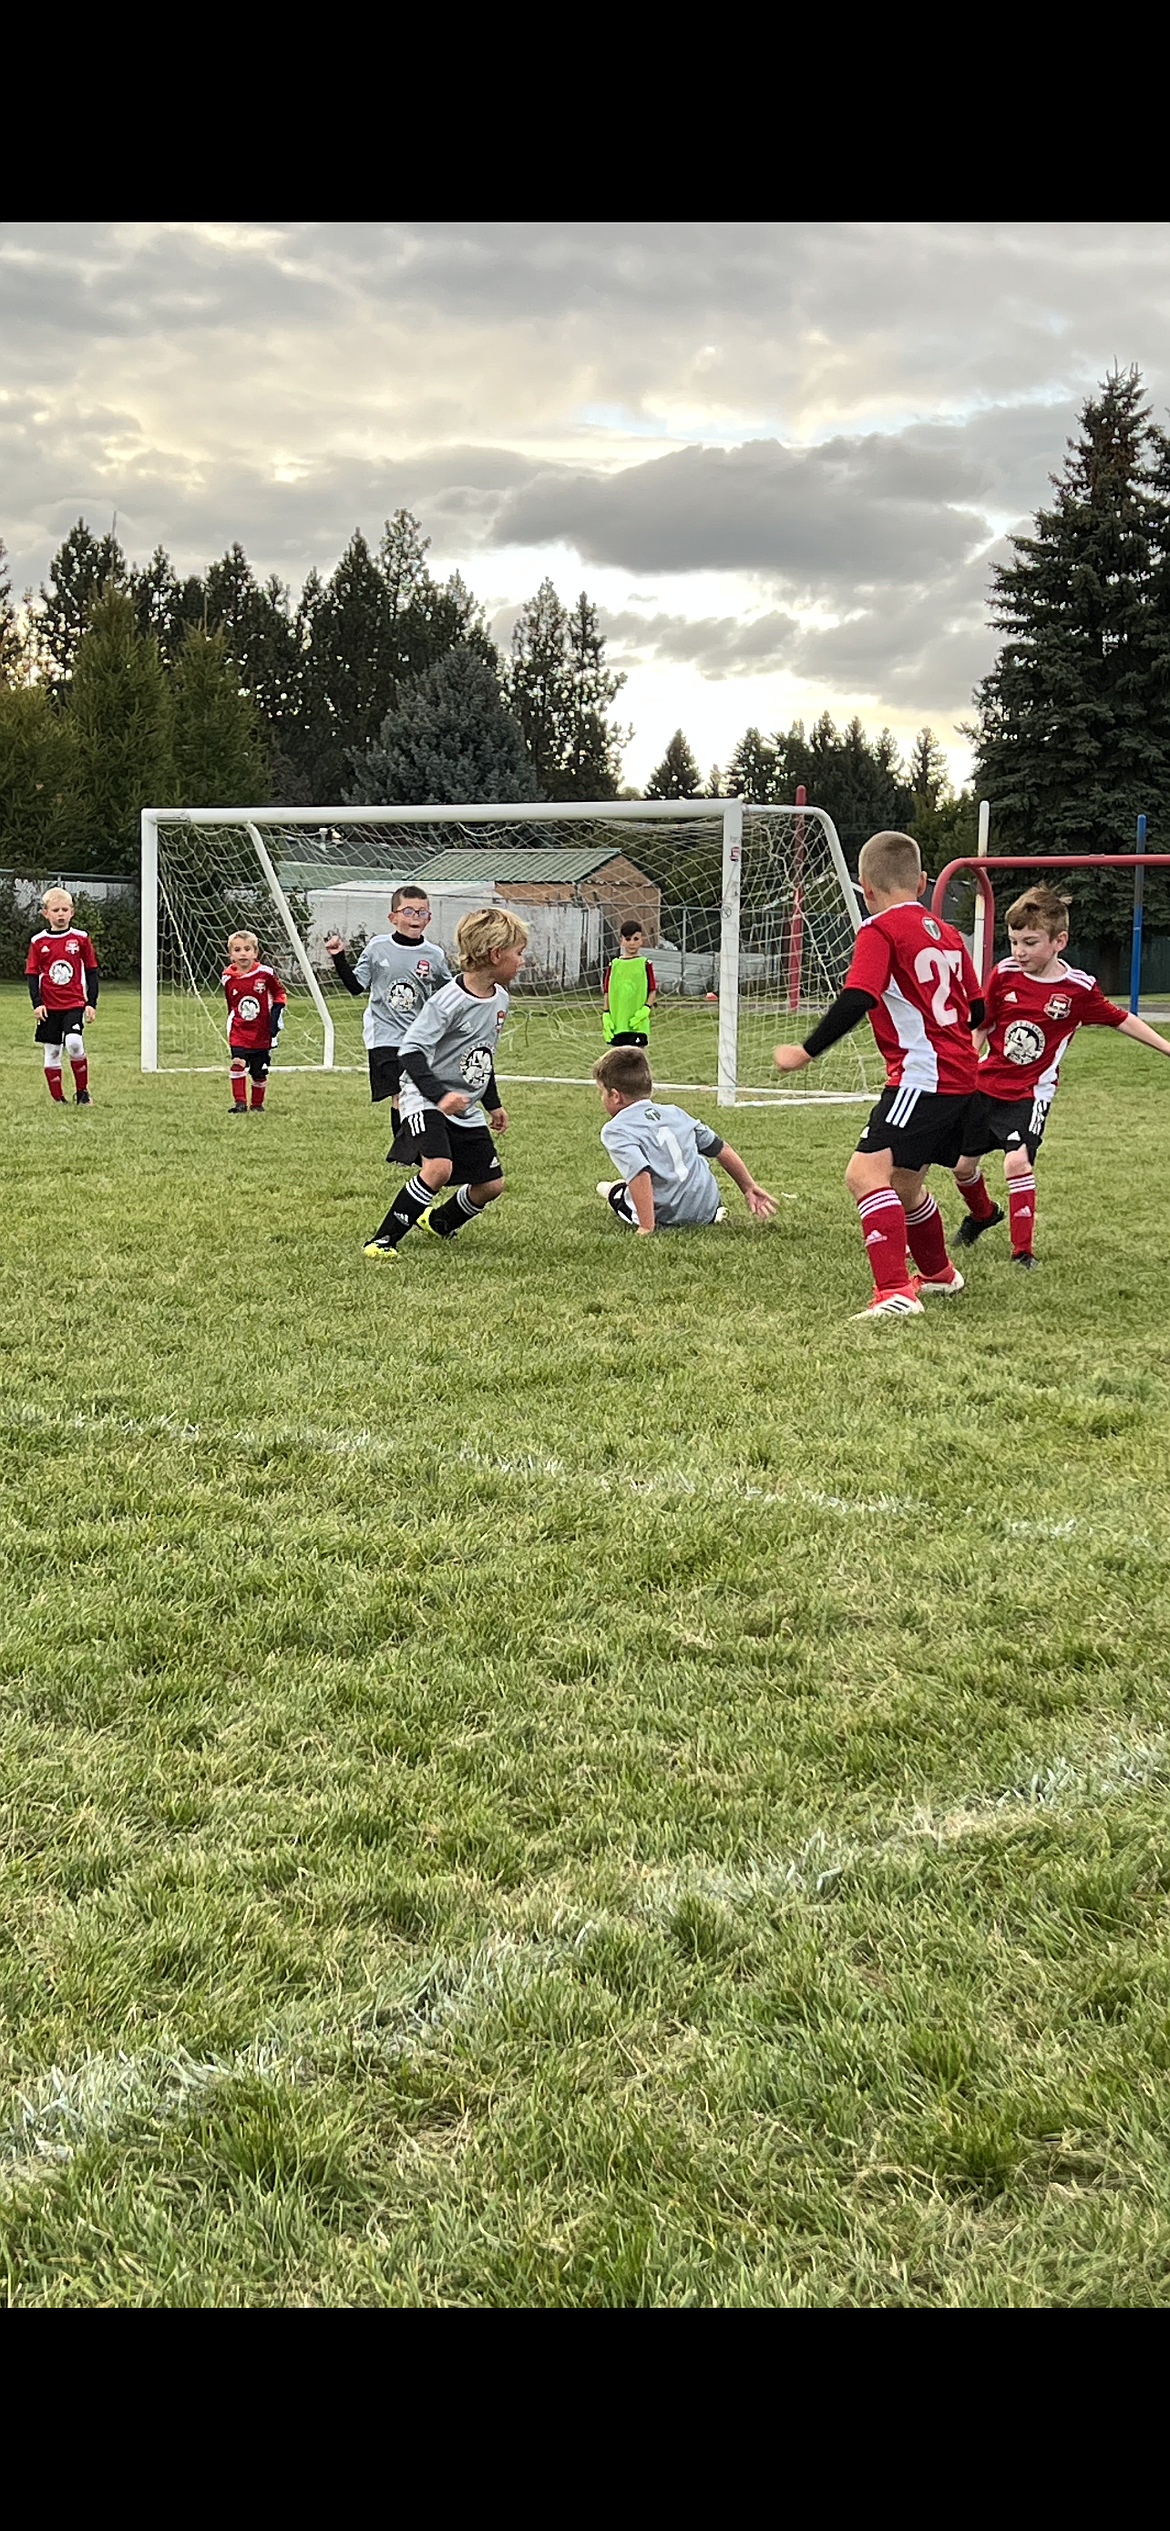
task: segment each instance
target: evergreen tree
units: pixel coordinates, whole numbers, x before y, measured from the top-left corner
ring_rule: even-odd
[[[1052,854],[1132,850],[1137,814],[1149,813],[1152,837],[1170,830],[1170,452],[1165,434],[1152,423],[1137,368],[1111,374],[1081,409],[1079,436],[1070,443],[1051,506],[1037,511],[1032,534],[1012,539],[1013,560],[994,567],[991,617],[1004,642],[995,666],[976,693],[977,789],[992,800],[998,848]],[[1128,932],[1132,903],[1130,874],[1077,874],[1075,878],[1075,928],[1118,941]],[[1170,898],[1164,883],[1151,873],[1146,884],[1149,911],[1165,921]]]
[[[36,657],[42,678],[55,694],[68,687],[78,647],[104,591],[123,587],[126,579],[125,557],[114,533],[95,540],[84,519],[80,517],[49,564],[49,585],[42,584],[32,626]]]
[[[0,825],[4,859],[15,868],[50,871],[54,863],[60,866],[72,859],[73,815],[75,786],[74,737],[69,717],[56,710],[44,684],[0,683]]]
[[[726,773],[727,796],[738,796],[755,803],[765,803],[779,799],[780,766],[776,747],[764,739],[758,728],[751,726],[745,733],[732,754]]]
[[[254,699],[243,690],[223,634],[188,626],[171,678],[172,744],[175,786],[178,799],[186,806],[242,806],[263,804],[269,798],[270,770],[260,717]]]
[[[683,731],[679,728],[670,740],[663,758],[652,774],[646,788],[645,798],[652,799],[691,798],[701,795],[702,783],[699,768]]]
[[[96,870],[133,871],[139,867],[141,808],[167,803],[174,798],[170,697],[156,639],[139,633],[133,599],[123,590],[112,588],[93,604],[89,625],[74,654],[68,716],[75,747],[77,862]]]
[[[421,676],[406,684],[384,721],[377,745],[354,760],[355,783],[348,796],[355,803],[403,804],[456,803],[480,800],[519,801],[536,798],[535,773],[519,726],[502,699],[498,673],[471,644],[464,643],[452,649]]]
[[[196,575],[181,582],[165,549],[159,545],[146,566],[131,566],[127,586],[134,602],[139,632],[156,638],[164,661],[169,665],[177,658],[187,626],[202,624],[206,611],[205,583]]]
[[[507,700],[524,735],[543,799],[610,798],[616,796],[622,749],[630,734],[608,719],[609,708],[626,680],[606,667],[604,637],[598,628],[596,608],[583,591],[572,611],[565,609],[548,577],[522,609],[512,636],[512,653],[507,674]]]
[[[918,734],[911,753],[907,779],[916,804],[916,814],[924,808],[934,811],[950,789],[949,772],[945,755],[932,730],[925,726]]]
[[[24,644],[11,592],[11,576],[8,568],[7,551],[4,541],[0,538],[0,686],[16,677],[23,662]]]

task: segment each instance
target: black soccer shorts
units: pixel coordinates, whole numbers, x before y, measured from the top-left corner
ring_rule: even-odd
[[[936,1164],[951,1167],[971,1147],[965,1136],[972,1099],[972,1093],[951,1094],[917,1090],[904,1085],[886,1088],[879,1099],[856,1146],[859,1152],[872,1153],[890,1149],[894,1166],[917,1174]]]
[[[977,1091],[971,1099],[963,1147],[965,1154],[975,1157],[994,1149],[1009,1151],[1025,1148],[1031,1163],[1035,1163],[1046,1125],[1050,1101],[1026,1097],[1014,1100],[997,1098],[985,1091]]]
[[[397,1100],[401,1079],[401,1065],[399,1049],[391,1047],[372,1047],[368,1050],[368,1058],[371,1102],[380,1103],[388,1099]]]
[[[269,1071],[272,1047],[259,1048],[232,1044],[230,1048],[232,1063],[245,1063],[253,1081],[265,1080]]]
[[[61,1045],[69,1034],[82,1032],[84,1025],[84,1005],[75,1009],[48,1011],[45,1018],[36,1024],[34,1043]]]
[[[415,1167],[426,1158],[448,1158],[451,1162],[450,1186],[483,1184],[504,1173],[491,1134],[483,1127],[461,1127],[432,1107],[401,1121],[386,1160],[396,1166]]]

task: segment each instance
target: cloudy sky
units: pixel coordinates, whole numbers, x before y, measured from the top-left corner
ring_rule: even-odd
[[[419,513],[440,571],[459,566],[505,644],[518,605],[548,572],[568,601],[584,585],[600,604],[614,662],[626,670],[627,781],[641,783],[681,723],[706,770],[752,722],[768,730],[828,709],[909,738],[929,721],[964,774],[968,755],[955,729],[994,650],[985,622],[989,560],[1043,499],[1083,397],[1113,363],[1138,362],[1160,415],[1170,400],[1170,224],[250,224],[213,222],[0,225],[0,524],[17,590],[36,582],[79,512],[141,560],[161,541],[182,569],[199,568],[238,537],[257,568],[299,585],[311,563],[327,571],[356,524],[371,538],[400,504]]]

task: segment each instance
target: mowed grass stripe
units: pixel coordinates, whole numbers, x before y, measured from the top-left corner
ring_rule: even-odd
[[[111,995],[94,1032],[94,1111],[53,1116],[29,1058],[27,1005],[0,1001],[12,1222],[0,1325],[5,1754],[0,1926],[6,2041],[3,2186],[10,2295],[27,2302],[1160,2302],[1166,2299],[1166,1416],[1160,1078],[1129,1049],[1077,1046],[1040,1168],[1044,1285],[977,1249],[963,1303],[909,1329],[853,1327],[863,1261],[839,1176],[857,1124],[847,1113],[722,1118],[762,1179],[795,1197],[777,1227],[633,1248],[595,1206],[596,1123],[588,1093],[517,1093],[505,1204],[453,1256],[413,1241],[391,1290],[356,1251],[386,1201],[381,1132],[356,1080],[277,1079],[265,1124],[220,1119],[221,1085],[135,1075],[133,997]]]

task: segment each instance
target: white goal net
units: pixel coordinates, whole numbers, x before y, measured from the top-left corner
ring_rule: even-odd
[[[529,923],[529,945],[502,1048],[501,1079],[586,1083],[602,1046],[602,982],[627,918],[640,922],[658,988],[650,1035],[655,1079],[664,1090],[716,1091],[721,1104],[872,1097],[877,1083],[870,1031],[855,1031],[806,1072],[778,1077],[772,1059],[776,1042],[800,1039],[842,985],[860,913],[833,822],[817,807],[758,807],[735,800],[429,808],[144,811],[143,818],[143,1070],[219,1068],[226,1060],[224,970],[229,932],[252,930],[289,993],[278,1057],[280,1068],[364,1068],[360,1004],[338,986],[324,940],[340,932],[354,957],[364,940],[389,928],[390,893],[404,883],[425,887],[433,913],[428,932],[453,956],[457,922],[474,907],[503,903]]]

